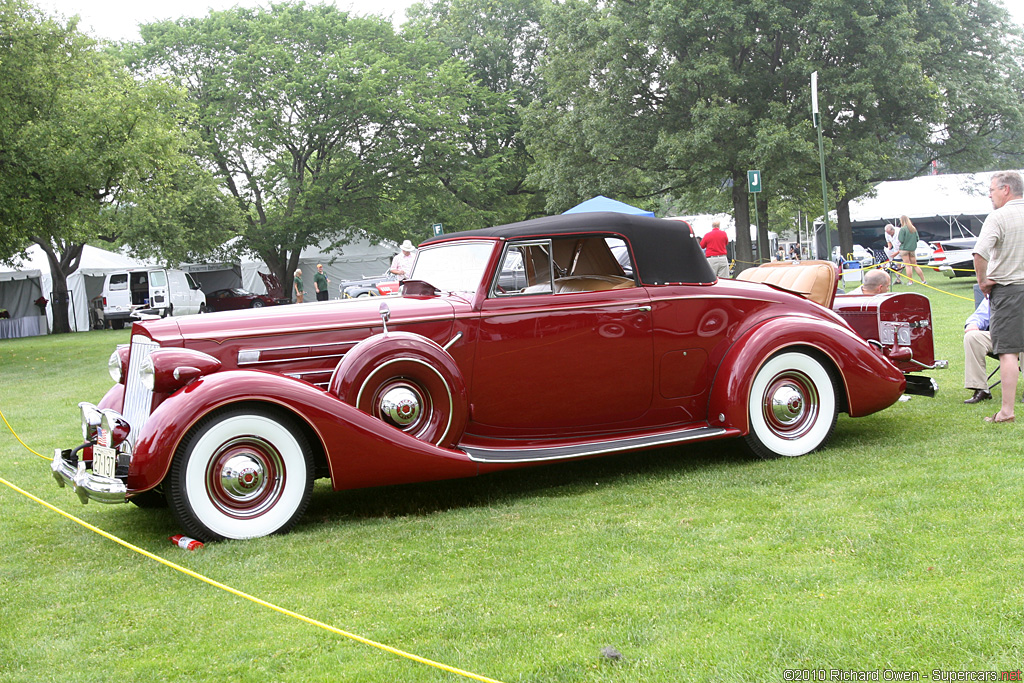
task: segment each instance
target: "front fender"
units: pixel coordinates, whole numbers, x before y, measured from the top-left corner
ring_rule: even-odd
[[[732,345],[717,369],[709,401],[709,424],[740,429],[744,435],[749,431],[748,401],[750,388],[756,372],[769,357],[787,348],[803,348],[816,353],[830,363],[838,381],[837,391],[840,405],[845,404],[850,417],[859,417],[879,411],[895,403],[904,392],[906,382],[901,372],[853,332],[830,321],[807,318],[780,317],[768,320],[749,330]]]
[[[190,429],[211,412],[234,404],[253,403],[276,406],[306,428],[314,449],[320,449],[326,458],[333,486],[336,490],[341,489],[475,476],[478,472],[477,465],[463,452],[440,448],[413,438],[308,383],[281,375],[262,371],[235,370],[219,372],[194,381],[163,401],[150,416],[136,439],[127,484],[131,493],[147,490],[158,485],[166,476],[175,453]]]

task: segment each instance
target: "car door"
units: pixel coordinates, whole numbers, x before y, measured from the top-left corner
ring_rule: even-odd
[[[543,434],[569,429],[604,427],[640,418],[650,408],[653,388],[653,354],[651,305],[645,288],[633,286],[623,289],[556,293],[553,274],[541,276],[550,244],[538,241],[510,245],[506,252],[518,249],[525,260],[528,285],[518,292],[507,292],[497,278],[487,299],[482,303],[472,381],[473,419],[477,424]]]

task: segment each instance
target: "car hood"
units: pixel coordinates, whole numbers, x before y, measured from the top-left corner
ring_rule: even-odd
[[[151,338],[162,346],[182,346],[197,349],[226,361],[224,351],[241,348],[317,346],[333,343],[351,343],[383,330],[380,309],[381,299],[359,299],[296,304],[166,319],[137,323]],[[453,325],[455,306],[445,298],[423,298],[389,297],[384,303],[390,310],[389,330],[430,331],[428,336],[444,338]]]

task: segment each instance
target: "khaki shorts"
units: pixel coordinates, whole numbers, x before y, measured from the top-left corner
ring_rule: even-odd
[[[991,315],[990,330],[992,340],[993,352],[996,356],[1010,353],[1015,354],[1024,352],[1024,284],[1014,285],[1002,285],[996,284],[993,288],[990,298]]]

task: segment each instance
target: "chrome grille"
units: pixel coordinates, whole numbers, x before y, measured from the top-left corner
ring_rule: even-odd
[[[149,416],[152,404],[152,392],[143,385],[139,376],[139,369],[143,361],[149,357],[153,351],[159,348],[158,344],[143,336],[135,335],[132,339],[126,382],[125,398],[122,414],[131,426],[128,440],[134,447],[136,437],[142,430]]]

